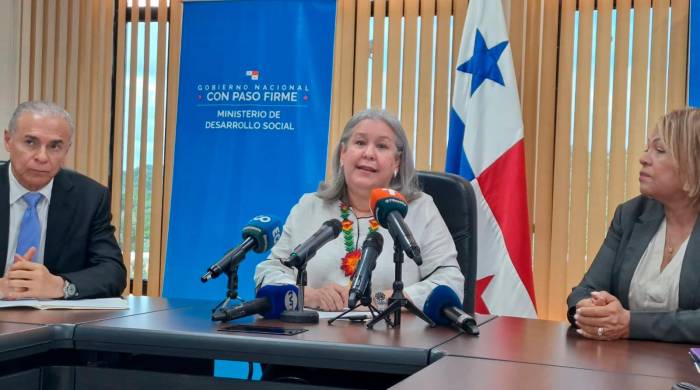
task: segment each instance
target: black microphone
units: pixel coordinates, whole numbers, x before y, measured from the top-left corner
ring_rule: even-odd
[[[228,321],[256,314],[260,314],[267,319],[279,319],[282,311],[287,310],[295,310],[298,306],[298,289],[296,285],[285,284],[283,285],[266,285],[260,288],[256,294],[256,298],[252,300],[233,307],[227,307],[216,310],[212,315],[212,321]]]
[[[270,215],[259,215],[250,220],[246,226],[242,229],[243,242],[234,248],[230,250],[219,260],[208,268],[207,272],[200,278],[203,283],[217,277],[222,273],[241,262],[245,256],[246,253],[252,249],[257,253],[262,253],[266,251],[277,242],[281,235],[280,223],[277,217]]]
[[[267,298],[257,298],[233,307],[228,307],[217,309],[212,315],[212,321],[228,321],[248,316],[270,310],[271,306],[270,300]]]
[[[453,325],[471,335],[479,335],[479,330],[474,318],[463,310],[461,301],[455,292],[451,288],[441,285],[432,290],[425,302],[423,312],[438,325]]]
[[[479,335],[479,330],[475,320],[471,315],[467,313],[458,306],[449,306],[443,308],[443,313],[452,323],[454,325],[468,333],[472,335]]]
[[[357,305],[358,301],[366,291],[371,281],[371,275],[376,265],[376,260],[381,253],[383,248],[383,237],[380,233],[373,231],[368,234],[363,244],[361,257],[353,277],[352,284],[349,292],[348,303],[348,307],[353,308]]]
[[[376,219],[380,225],[388,229],[393,239],[398,242],[405,253],[409,257],[418,265],[422,265],[422,259],[420,249],[415,240],[410,230],[403,219],[407,215],[408,206],[406,200],[401,194],[394,190],[385,188],[376,188],[372,190],[370,200],[370,207]]]
[[[339,234],[342,228],[342,225],[340,221],[336,219],[331,219],[324,222],[320,228],[308,239],[294,249],[290,256],[283,264],[289,267],[294,267],[299,268],[303,265],[316,254],[317,250],[330,241],[336,238]]]

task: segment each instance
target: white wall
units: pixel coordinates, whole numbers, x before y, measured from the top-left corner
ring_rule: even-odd
[[[0,2],[0,129],[4,130],[6,128],[11,115],[18,102],[19,76],[19,52],[20,24],[21,16],[20,12],[21,4],[21,0],[4,0]],[[0,160],[6,160],[8,157],[4,147],[0,147]]]

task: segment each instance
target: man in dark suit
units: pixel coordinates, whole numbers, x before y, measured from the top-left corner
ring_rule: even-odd
[[[0,298],[7,299],[37,298],[46,299],[57,298],[68,299],[119,296],[125,287],[126,275],[122,254],[114,235],[114,227],[111,223],[109,190],[88,177],[62,168],[71,144],[73,125],[70,115],[62,108],[52,103],[36,102],[24,102],[16,109],[4,134],[5,147],[10,156],[10,162],[0,165]]]

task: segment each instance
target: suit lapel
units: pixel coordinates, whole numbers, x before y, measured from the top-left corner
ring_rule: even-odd
[[[60,253],[64,237],[69,228],[76,204],[76,200],[71,196],[73,184],[62,169],[54,179],[47,220],[46,238],[44,256],[44,264],[50,269],[54,269],[57,263],[60,259]]]
[[[633,227],[633,229],[629,238],[627,247],[624,253],[624,257],[619,270],[618,289],[617,297],[625,307],[629,307],[629,292],[631,280],[645,250],[655,234],[664,218],[664,213],[663,206],[657,201],[648,202],[648,206],[638,218]]]
[[[8,163],[6,162],[0,165],[0,277],[4,276],[5,267],[6,263],[9,231],[9,188]]]
[[[682,264],[679,286],[679,309],[684,309],[697,308],[699,303],[697,300],[697,289],[700,284],[700,218],[698,218],[689,238]]]

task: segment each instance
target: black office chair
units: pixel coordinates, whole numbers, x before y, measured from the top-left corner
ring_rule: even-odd
[[[457,259],[465,279],[464,296],[464,311],[474,314],[475,289],[477,263],[476,210],[476,202],[474,192],[469,182],[461,176],[449,173],[420,171],[418,177],[423,192],[431,195],[454,240],[457,251]]]

